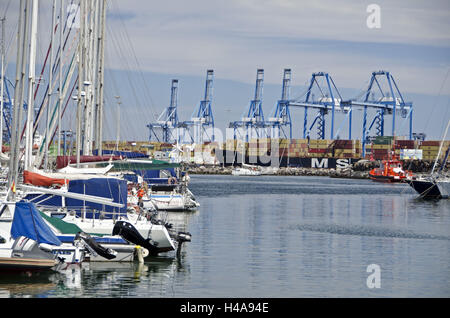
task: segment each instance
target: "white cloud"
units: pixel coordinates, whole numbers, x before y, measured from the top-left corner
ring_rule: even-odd
[[[146,71],[188,75],[202,75],[207,67],[216,68],[218,77],[253,83],[255,69],[259,67],[266,68],[266,82],[278,83],[283,67],[293,67],[294,77],[307,79],[312,71],[322,70],[335,73],[335,77],[343,77],[342,85],[353,87],[358,86],[355,78],[368,77],[371,71],[383,68],[391,68],[393,73],[400,77],[406,90],[418,92],[427,92],[438,83],[431,81],[423,84],[422,75],[438,79],[439,71],[435,66],[430,67],[430,56],[414,63],[375,54],[367,55],[365,50],[359,51],[358,46],[362,47],[368,43],[442,46],[450,49],[450,6],[447,1],[433,2],[433,6],[417,1],[400,2],[396,1],[378,1],[382,11],[382,28],[377,30],[367,28],[366,23],[368,2],[356,1],[235,0],[230,1],[178,0],[162,2],[145,2],[135,0],[126,2],[112,1],[109,12],[116,17],[108,22],[115,35],[120,34],[124,23],[141,65]],[[336,50],[333,46],[334,41],[345,41],[356,48],[354,52]],[[330,44],[328,48],[317,46],[312,40]],[[113,60],[110,65],[119,66],[118,60]],[[448,67],[450,60],[446,60],[441,67]],[[121,13],[126,17],[122,21],[119,17]],[[110,47],[113,57],[115,48]]]

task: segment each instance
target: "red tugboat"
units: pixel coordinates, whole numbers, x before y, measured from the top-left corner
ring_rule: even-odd
[[[379,168],[375,168],[370,171],[369,174],[370,179],[374,180],[374,181],[390,183],[391,182],[403,182],[407,181],[407,178],[412,178],[412,171],[407,170],[403,170],[402,166],[402,162],[397,159],[395,154],[392,159],[382,160],[381,166]]]

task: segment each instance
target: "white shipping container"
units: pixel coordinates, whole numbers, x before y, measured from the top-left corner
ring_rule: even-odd
[[[400,152],[400,159],[403,160],[411,159],[422,160],[423,156],[423,154],[422,149],[401,149]]]

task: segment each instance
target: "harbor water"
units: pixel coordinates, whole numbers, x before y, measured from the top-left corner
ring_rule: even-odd
[[[450,200],[424,201],[416,199],[416,193],[406,184],[382,184],[367,180],[337,179],[325,177],[266,176],[240,177],[225,175],[193,175],[189,186],[201,205],[198,211],[189,213],[173,212],[164,215],[177,229],[190,231],[193,241],[185,244],[180,258],[175,258],[175,253],[157,257],[143,264],[133,263],[88,263],[56,273],[4,275],[0,276],[0,297],[121,297],[233,298],[258,297],[276,298],[327,297],[450,297]],[[378,283],[375,287],[371,284],[374,272]]]

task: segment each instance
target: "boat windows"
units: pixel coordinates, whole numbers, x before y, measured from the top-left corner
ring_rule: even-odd
[[[67,215],[65,212],[54,212],[56,213],[51,213],[50,216],[55,218],[62,219]]]

